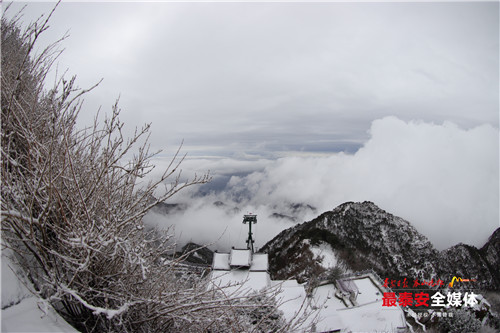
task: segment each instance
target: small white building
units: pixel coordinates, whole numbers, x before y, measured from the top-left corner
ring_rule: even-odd
[[[249,249],[232,249],[230,253],[223,253],[215,252],[214,254],[211,275],[211,288],[218,289],[226,295],[240,296],[249,293],[263,291],[268,291],[276,296],[278,307],[283,313],[286,320],[295,320],[299,317],[304,314],[308,307],[309,300],[306,296],[304,285],[300,284],[295,280],[271,280],[268,271],[268,254],[264,253],[254,253]]]
[[[268,255],[264,253],[252,253],[250,249],[232,249],[230,253],[214,253],[211,276],[212,285],[216,288],[220,288],[226,293],[231,293],[238,292],[245,293],[255,291],[260,291],[271,286],[271,282],[268,270]]]

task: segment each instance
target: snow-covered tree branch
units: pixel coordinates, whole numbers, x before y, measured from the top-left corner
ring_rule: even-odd
[[[22,30],[18,17],[8,20],[3,17],[1,24],[2,90],[1,195],[2,243],[15,253],[15,260],[25,271],[38,295],[48,300],[74,326],[83,331],[156,332],[176,331],[203,332],[279,331],[283,324],[270,295],[241,296],[221,293],[207,288],[207,280],[180,278],[176,268],[180,261],[170,258],[172,242],[169,232],[145,231],[142,219],[151,207],[170,198],[186,187],[206,183],[211,177],[207,174],[182,182],[180,176],[180,167],[184,158],[178,152],[160,178],[147,184],[137,185],[153,168],[151,160],[157,153],[150,152],[148,144],[149,126],[137,129],[134,136],[128,139],[123,137],[118,102],[114,105],[110,116],[100,123],[97,116],[92,127],[82,130],[76,128],[76,119],[82,107],[82,98],[95,87],[85,90],[76,87],[76,78],[59,78],[51,89],[47,89],[45,79],[60,51],[57,42],[37,55],[32,54],[39,35],[48,28],[48,19],[41,19]],[[162,197],[154,198],[155,189],[169,183]],[[265,316],[251,311],[263,308],[273,308]]]

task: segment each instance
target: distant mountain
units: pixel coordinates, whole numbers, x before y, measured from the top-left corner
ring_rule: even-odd
[[[166,215],[174,213],[181,212],[185,211],[188,207],[187,204],[181,203],[175,203],[171,204],[171,203],[160,202],[155,205],[151,210],[153,212],[159,214]]]
[[[183,247],[181,251],[177,252],[177,257],[185,256],[184,264],[190,264],[205,265],[209,266],[212,264],[213,256],[213,251],[204,246],[201,246],[195,243],[190,242]]]
[[[268,217],[275,219],[281,219],[296,223],[300,220],[297,217],[309,212],[316,213],[317,209],[309,204],[295,203],[290,203],[284,207],[280,208],[276,206],[273,207],[274,210],[280,210],[280,212],[274,212]]]
[[[421,234],[408,222],[381,209],[371,202],[354,203],[347,202],[330,211],[324,213],[311,221],[299,224],[282,232],[264,246],[261,250],[269,253],[271,277],[275,279],[295,278],[301,281],[327,274],[334,267],[346,271],[358,271],[366,269],[374,269],[382,278],[399,279],[406,277],[412,279],[427,280],[440,278],[447,281],[453,276],[477,279],[476,287],[498,290],[500,273],[498,253],[500,253],[500,231],[496,231],[485,246],[479,250],[472,246],[460,244],[441,252],[437,251],[425,236]]]
[[[485,245],[481,249],[477,249],[476,247],[460,243],[445,250],[440,253],[440,261],[441,275],[450,280],[455,276],[460,276],[464,278],[478,279],[476,286],[487,289],[500,290],[500,263],[499,259],[500,249],[500,227],[493,234]]]
[[[240,213],[241,209],[237,207],[233,206],[230,206],[221,201],[217,201],[213,202],[213,204],[214,206],[224,210],[227,213],[232,214],[236,214]]]
[[[304,216],[304,214],[314,214],[318,211],[316,208],[308,204],[298,203],[288,203],[281,206],[272,206],[273,213],[268,216],[269,218],[286,220],[295,223],[299,221],[300,216]],[[163,215],[166,215],[185,212],[190,208],[188,204],[184,203],[168,203],[162,202],[155,205],[151,210],[152,212]],[[236,206],[234,202],[228,204],[222,201],[218,200],[212,203],[213,206],[224,211],[229,214],[240,214],[242,210],[240,207]],[[151,201],[155,200],[152,196]]]

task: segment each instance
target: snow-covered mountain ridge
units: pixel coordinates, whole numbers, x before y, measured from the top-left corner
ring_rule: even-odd
[[[480,249],[467,245],[459,244],[441,252],[437,251],[427,238],[421,234],[408,222],[381,209],[371,202],[347,202],[330,211],[324,213],[311,221],[302,223],[283,231],[265,245],[261,250],[269,253],[271,276],[275,279],[283,279],[296,278],[302,282],[311,278],[329,274],[327,269],[331,267],[332,257],[338,269],[345,271],[358,271],[366,269],[374,269],[382,278],[397,279],[408,278],[422,280],[441,279],[446,281],[453,276],[477,279],[475,287],[498,290],[500,281],[500,268],[498,256],[500,252],[500,232],[498,228],[488,242]],[[321,256],[320,248],[329,249]]]

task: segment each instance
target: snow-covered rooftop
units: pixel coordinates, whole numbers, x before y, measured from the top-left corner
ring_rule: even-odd
[[[251,265],[252,253],[250,249],[232,249],[229,258],[229,265],[232,267],[248,267]]]
[[[336,303],[337,299],[333,297],[324,303],[323,307],[320,312],[317,327],[317,331],[328,331],[335,328],[353,332],[380,332],[385,331],[390,332],[399,327],[405,327],[404,315],[400,308],[391,308],[383,307],[381,300],[360,306],[351,308],[335,309],[331,303]]]
[[[279,292],[277,298],[278,308],[282,311],[284,316],[287,321],[293,320],[302,316],[307,309],[308,301],[306,293],[304,286],[300,284],[295,280],[276,280],[271,282],[273,287],[278,288]],[[310,319],[313,320],[312,316]],[[307,326],[307,323],[304,324]]]
[[[228,253],[221,253],[215,252],[213,257],[212,270],[231,270],[231,268],[249,268],[250,271],[255,272],[266,272],[268,269],[268,255],[264,253],[251,253],[251,250],[243,249],[245,250],[237,249],[233,249],[230,254]]]
[[[264,271],[264,272],[268,270],[268,254],[266,253],[256,253],[252,255],[252,259],[250,269],[250,271]]]
[[[216,289],[223,288],[225,293],[229,294],[238,292],[245,293],[253,291],[260,291],[270,286],[270,278],[268,272],[252,272],[248,270],[214,271],[211,273],[211,280],[213,285]]]
[[[229,261],[229,254],[227,253],[219,253],[215,252],[213,257],[213,261],[212,266],[213,270],[230,270]]]
[[[225,288],[224,292],[228,293],[237,292],[258,291],[270,286],[271,281],[267,271],[268,267],[268,255],[263,253],[253,253],[248,249],[232,249],[230,253],[214,253],[211,277],[212,279],[212,287],[219,288]]]
[[[233,249],[230,254],[226,253],[215,253],[211,275],[212,288],[217,289],[222,288],[225,294],[238,293],[244,294],[254,291],[260,291],[266,288],[276,288],[278,306],[287,320],[296,320],[306,313],[311,313],[302,326],[307,327],[314,319],[318,319],[315,329],[320,332],[340,329],[346,331],[391,331],[398,327],[405,327],[404,314],[400,307],[390,308],[382,306],[382,292],[374,277],[370,273],[348,277],[338,281],[339,291],[334,284],[329,283],[315,288],[311,298],[307,297],[305,286],[298,284],[296,280],[278,281],[271,281],[268,271],[268,255],[264,253],[254,253],[250,250],[244,249]],[[345,294],[355,296],[355,301],[350,301]],[[336,296],[339,292],[344,294],[343,300]]]
[[[363,278],[354,280],[357,287],[360,292],[359,293],[356,300],[358,304],[363,305],[374,301],[378,301],[382,300],[383,296],[380,290],[375,286],[370,278],[367,277]]]
[[[373,331],[392,331],[398,327],[405,327],[405,323],[404,314],[400,307],[389,308],[382,306],[382,295],[377,287],[369,277],[364,277],[350,280],[351,287],[355,286],[359,293],[357,299],[358,306],[351,307],[347,307],[340,299],[335,296],[337,290],[333,284],[327,284],[315,288],[313,296],[313,302],[318,309],[319,313],[318,322],[316,326],[318,331],[328,331],[334,329],[342,329],[355,332],[362,331],[372,332]]]

